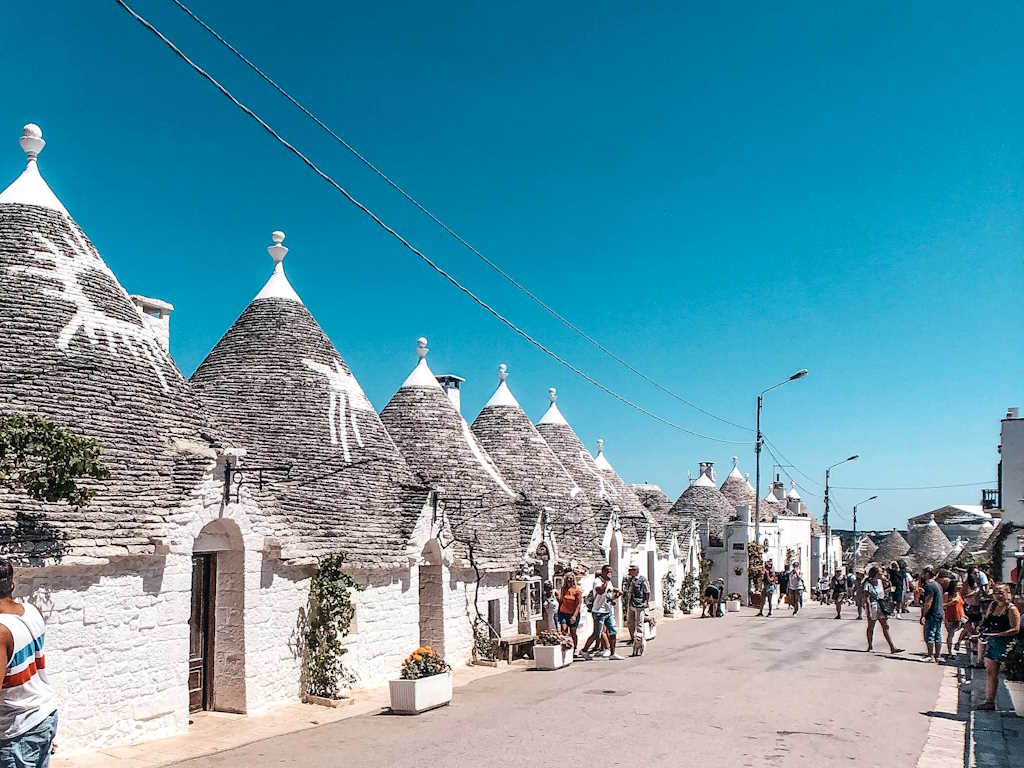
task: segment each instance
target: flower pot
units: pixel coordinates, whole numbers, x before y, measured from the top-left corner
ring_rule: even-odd
[[[534,645],[534,656],[535,668],[539,670],[555,670],[571,664],[573,659],[573,648],[566,649],[559,645],[554,646]]]
[[[1003,682],[1006,687],[1013,705],[1015,712],[1018,717],[1024,717],[1024,682],[1020,681],[1012,681],[1004,679]]]
[[[740,600],[726,600],[726,610],[729,612],[740,612],[741,604]]]
[[[451,703],[452,695],[452,680],[451,671],[446,673],[410,680],[401,679],[389,681],[390,702],[392,712],[400,714],[416,714]]]

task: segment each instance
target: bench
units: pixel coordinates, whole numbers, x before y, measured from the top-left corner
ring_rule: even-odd
[[[499,659],[502,658],[508,663],[518,658],[532,658],[532,654],[534,643],[534,637],[529,634],[519,634],[500,638],[499,643]]]

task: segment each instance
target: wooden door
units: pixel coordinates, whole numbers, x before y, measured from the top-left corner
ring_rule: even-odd
[[[216,554],[194,554],[192,572],[191,613],[189,621],[190,639],[188,669],[189,712],[213,709],[212,673],[213,627],[216,575]]]

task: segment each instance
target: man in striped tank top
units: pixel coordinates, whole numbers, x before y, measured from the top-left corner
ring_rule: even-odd
[[[47,677],[44,649],[45,625],[40,612],[32,605],[13,600],[14,572],[10,561],[0,557],[0,647],[4,655],[5,669],[0,698],[0,765],[4,768],[49,768],[51,753],[56,747],[54,739],[57,727],[57,701]]]

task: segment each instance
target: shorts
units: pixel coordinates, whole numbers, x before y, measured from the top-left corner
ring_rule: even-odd
[[[607,628],[608,634],[612,637],[616,636],[616,630],[612,613],[597,613],[593,615],[594,627],[593,636],[596,641],[600,640],[602,628]]]
[[[925,618],[924,631],[924,640],[926,644],[941,644],[942,640],[942,630],[943,620],[940,618],[929,616]]]
[[[571,628],[575,628],[579,626],[580,616],[578,613],[574,621],[573,615],[569,613],[558,612],[556,615],[556,626],[560,628],[564,626]]]
[[[1005,655],[1009,643],[1012,638],[1006,637],[989,637],[986,643],[985,658],[991,659],[997,662],[1001,662]]]
[[[0,766],[14,766],[19,768],[23,766],[34,768],[47,768],[50,764],[50,752],[52,743],[56,733],[58,717],[57,712],[53,712],[38,725],[26,732],[8,740],[0,740]]]

